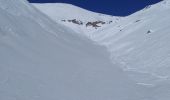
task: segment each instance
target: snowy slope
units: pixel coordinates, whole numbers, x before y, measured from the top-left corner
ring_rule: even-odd
[[[47,3],[43,4],[35,3],[36,4],[32,4],[34,5],[38,8],[43,10],[44,13],[48,13],[48,15],[49,15],[54,19],[58,19],[62,20],[63,19],[81,19],[83,21],[92,21],[97,19],[100,20],[104,20],[104,19],[108,20],[108,18],[112,19],[112,17],[108,15],[105,15],[97,13],[92,12],[81,8],[73,5],[72,4],[58,3]],[[89,15],[88,17],[84,15]],[[103,17],[106,16],[108,17]]]
[[[95,13],[81,8],[70,4],[60,3],[47,3],[43,4],[35,3],[34,6],[50,17],[57,22],[61,23],[66,26],[72,29],[78,33],[82,34],[83,33],[89,33],[89,34],[95,31],[96,31],[102,27],[105,27],[112,23],[115,23],[119,21],[120,19],[120,17],[116,17],[108,15],[101,14],[99,13]],[[96,23],[94,22],[98,22],[97,26],[96,27],[94,26],[88,25],[88,23]],[[74,23],[74,20],[76,21],[79,23]]]
[[[105,48],[95,44],[95,43],[83,37],[75,35],[75,32],[53,21],[33,7],[25,0],[0,0],[0,69],[0,100],[169,100],[170,97],[169,92],[170,88],[169,81],[160,83],[155,85],[151,85],[147,86],[136,83],[132,78],[128,76],[131,72],[126,72],[120,69],[121,65],[115,62],[115,64],[110,61],[109,55]]]
[[[96,30],[95,29],[91,30],[79,28],[79,26],[70,25],[67,23],[70,28],[76,31],[82,32],[84,34],[92,40],[102,45],[106,46],[111,53],[113,61],[115,62],[115,59],[119,63],[121,63],[124,69],[130,71],[137,71],[141,73],[149,74],[153,77],[159,78],[153,82],[160,80],[169,79],[170,67],[170,47],[169,43],[170,37],[169,31],[170,13],[169,15],[170,9],[169,0],[166,0],[154,5],[146,7],[146,8],[136,13],[126,17],[122,18],[112,17],[114,23],[109,24],[102,27]],[[94,13],[72,5],[66,4],[60,4],[34,4],[35,8],[36,7],[49,16],[53,19],[72,19],[87,20],[91,20],[100,19],[101,16],[97,15]],[[110,16],[104,15],[103,14],[102,18],[110,20]],[[143,77],[142,75],[138,77]],[[116,19],[113,18],[118,18]],[[147,80],[148,83],[148,79]]]
[[[118,65],[112,64],[109,58],[109,54],[107,52],[103,47],[96,45],[92,42],[85,38],[74,35],[74,32],[54,22],[31,6],[27,1],[23,0],[0,0],[0,67],[0,100],[114,100],[112,99],[121,100],[142,100],[142,98],[150,98],[145,93],[149,88],[141,86],[137,84],[132,80],[128,77],[126,73],[119,69]]]
[[[113,63],[117,64],[125,71],[128,76],[132,79],[139,85],[149,87],[149,90],[147,90],[146,94],[139,94],[144,97],[137,100],[169,100],[170,92],[170,77],[170,43],[170,28],[169,30],[170,24],[170,0],[165,0],[157,4],[149,6],[142,10],[136,13],[126,17],[116,20],[113,19],[113,23],[107,25],[99,28],[97,30],[93,29],[94,30],[83,29],[78,26],[73,25],[69,25],[69,23],[65,24],[72,29],[77,32],[81,32],[81,34],[85,34],[88,38],[98,43],[98,44],[106,46],[108,50],[111,54],[111,56]],[[60,6],[57,4],[44,4],[40,5],[34,4],[37,8],[50,17],[54,20],[67,17],[70,18],[80,18],[80,21],[90,17],[92,12],[85,13],[83,17],[80,14],[84,13],[81,8],[75,8],[75,6],[69,5],[69,7],[73,7],[72,12],[75,12],[72,17],[72,14],[66,14],[66,16],[59,11],[56,10],[62,9],[62,12],[68,12],[71,10],[67,9],[67,4],[59,4]],[[48,6],[50,5],[53,9],[48,10]],[[96,20],[96,15],[92,17]],[[56,22],[63,23],[58,21]],[[104,18],[107,19],[107,17]],[[48,12],[53,12],[51,13]],[[115,18],[117,17],[112,17]]]
[[[92,34],[90,37],[92,37],[92,40],[99,42],[99,44],[101,44],[105,45],[112,54],[113,59],[116,59],[123,64],[126,69],[129,70],[138,71],[144,73],[148,73],[156,77],[164,78],[165,79],[169,79],[170,74],[170,28],[169,30],[170,24],[170,9],[169,0],[161,2],[155,5],[150,6],[132,15],[128,16],[124,18],[117,24],[110,25],[107,29],[102,29],[102,30]]]

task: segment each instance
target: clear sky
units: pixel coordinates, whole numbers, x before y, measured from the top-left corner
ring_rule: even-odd
[[[86,9],[97,12],[111,15],[118,16],[125,16],[133,13],[137,11],[142,9],[148,5],[156,3],[161,1],[163,0],[28,0],[28,1],[36,3],[52,3],[59,2],[70,3]]]

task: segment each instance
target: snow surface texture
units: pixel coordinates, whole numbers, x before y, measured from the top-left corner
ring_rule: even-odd
[[[57,22],[58,22],[72,29],[76,32],[81,34],[84,33],[89,34],[95,31],[96,31],[102,27],[106,27],[108,24],[115,23],[120,20],[120,17],[116,17],[108,15],[106,15],[98,13],[91,12],[87,10],[74,6],[70,4],[56,3],[55,4],[53,3],[40,4],[36,3],[37,4],[32,4],[39,9],[48,16],[50,17]],[[99,23],[99,26],[102,26],[97,28],[97,29],[93,27],[88,27],[86,26],[88,22],[95,22],[97,21],[101,21],[105,23],[103,24]],[[78,21],[82,22],[83,25],[76,25],[78,24],[68,22],[68,20],[73,20],[74,18],[77,22]]]
[[[112,55],[112,59],[114,63],[116,62],[122,65],[121,67],[126,71],[130,71],[130,76],[139,82],[144,82],[150,84],[156,83],[165,80],[169,80],[170,74],[170,43],[169,45],[170,37],[170,28],[169,30],[170,24],[170,5],[169,0],[165,0],[157,4],[149,6],[142,10],[136,13],[129,16],[123,18],[115,17],[104,15],[103,14],[102,19],[99,14],[95,13],[67,4],[35,4],[33,5],[39,9],[50,17],[58,22],[60,18],[65,19],[73,19],[75,18],[81,20],[111,20],[115,23],[108,24],[96,30],[94,29],[88,31],[88,28],[81,29],[78,25],[65,25],[70,27],[70,28],[86,36],[92,40],[97,42],[98,44],[106,46]],[[60,11],[63,12],[65,13],[60,13]],[[70,13],[67,12],[72,12]]]
[[[136,83],[128,74],[132,72],[126,72],[120,69],[121,67],[118,62],[114,64],[110,61],[109,54],[102,45],[100,46],[86,38],[78,35],[73,31],[62,25],[58,24],[40,12],[31,5],[25,0],[0,0],[0,60],[0,100],[169,100],[170,96],[170,88],[169,81],[165,82],[165,81],[155,85],[150,85],[142,83]],[[150,32],[154,32],[154,30],[150,30]]]
[[[113,65],[109,59],[108,55],[104,48],[100,46],[95,45],[87,39],[75,35],[74,32],[58,24],[57,24],[41,13],[39,12],[26,1],[22,0],[0,0],[0,22],[1,20],[0,27],[0,84],[0,100],[109,100],[115,98],[119,100],[129,100],[127,99],[135,100],[142,97],[138,92],[144,92],[144,89],[136,84],[131,79],[127,77],[126,73],[119,69],[118,65]],[[131,91],[129,94],[129,89]]]
[[[169,30],[170,24],[170,0],[165,0],[157,4],[149,6],[142,10],[136,13],[129,16],[123,18],[111,16],[103,15],[101,19],[100,14],[99,14],[85,10],[84,9],[67,4],[34,4],[35,8],[36,7],[51,18],[57,22],[63,24],[59,19],[72,19],[87,20],[85,21],[92,20],[111,20],[115,23],[108,24],[103,26],[96,30],[94,28],[90,30],[86,27],[81,29],[80,26],[72,23],[66,23],[65,26],[67,26],[79,33],[86,36],[90,39],[98,43],[98,44],[106,46],[111,55],[112,62],[119,65],[125,72],[129,77],[139,85],[151,87],[155,90],[149,90],[150,94],[147,95],[151,98],[144,98],[139,100],[168,100],[170,95],[170,90],[169,86],[170,78],[170,43],[169,45],[170,37],[170,28]],[[59,13],[62,12],[67,12],[71,11],[71,14],[67,13]],[[156,96],[152,94],[156,93]],[[49,7],[50,5],[51,9]],[[51,10],[52,14],[50,12]]]

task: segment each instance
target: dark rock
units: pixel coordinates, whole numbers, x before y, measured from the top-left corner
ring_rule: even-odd
[[[86,27],[91,26],[97,28],[98,27],[102,27],[97,24],[102,24],[103,25],[107,23],[103,21],[96,21],[94,22],[88,22],[86,25]]]
[[[68,20],[68,22],[71,22],[75,24],[82,25],[83,25],[83,22],[79,20],[73,19],[72,20]]]

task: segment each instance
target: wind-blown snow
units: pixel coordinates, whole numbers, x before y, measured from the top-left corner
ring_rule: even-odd
[[[143,100],[140,98],[149,98],[144,92],[151,88],[141,86],[137,84],[127,76],[127,74],[120,69],[116,64],[111,63],[109,56],[106,50],[102,47],[97,45],[85,38],[80,37],[75,35],[73,31],[65,27],[54,22],[44,15],[37,10],[26,1],[24,0],[1,0],[0,3],[0,47],[0,100],[110,100],[114,99],[119,100]]]
[[[25,0],[1,0],[0,3],[0,68],[0,100],[115,100],[169,100],[170,96],[170,88],[169,81],[165,82],[165,81],[157,83],[158,84],[141,83],[133,79],[134,72],[127,72],[120,69],[122,65],[116,62],[112,62],[109,57],[110,56],[103,46],[100,46],[95,43],[84,37],[79,36],[73,31],[64,26],[57,23],[50,19],[35,8],[31,5]],[[151,34],[157,31],[153,28],[147,33]],[[102,39],[100,38],[96,38],[97,35],[92,34],[94,35],[93,39],[97,41],[96,39]],[[123,40],[121,48],[125,45]],[[144,77],[143,75],[149,76],[145,74],[140,74]],[[111,29],[108,27],[109,31]],[[122,55],[120,52],[120,56]]]
[[[169,42],[170,37],[169,33],[170,31],[168,27],[170,26],[169,22],[170,18],[170,14],[168,13],[170,10],[169,4],[169,0],[165,0],[155,5],[149,6],[139,12],[136,13],[121,19],[115,23],[106,26],[94,31],[90,30],[90,32],[84,31],[82,30],[86,36],[87,36],[94,41],[98,42],[100,44],[105,45],[112,54],[113,59],[116,60],[115,59],[122,63],[124,67],[128,69],[145,72],[151,72],[152,74],[156,74],[159,76],[169,77],[169,71],[170,59],[169,57],[170,45],[166,44]],[[72,5],[58,3],[60,4],[34,4],[35,8],[36,7],[55,20],[61,17],[65,19],[67,17],[72,19],[77,18],[81,20],[91,20],[89,19],[101,20],[99,15],[96,15],[92,12],[84,10],[81,8],[76,7]],[[69,12],[70,9],[72,9],[72,14],[65,15],[65,13],[60,13],[60,11],[65,12]],[[105,19],[109,19],[107,15],[104,15],[103,18]],[[71,27],[75,27],[72,25],[73,26],[69,26],[76,31],[77,29]],[[49,8],[47,7],[51,7],[51,9]],[[115,18],[117,17],[113,17],[111,18]],[[52,17],[55,16],[57,17]]]
[[[87,37],[101,45],[106,46],[108,50],[111,54],[112,62],[118,64],[125,72],[128,76],[139,85],[149,88],[145,95],[141,93],[139,94],[144,97],[137,100],[169,100],[170,92],[169,82],[170,72],[170,47],[169,43],[170,39],[170,28],[169,30],[170,24],[170,13],[169,15],[170,9],[169,0],[165,0],[157,4],[149,6],[142,10],[136,13],[129,16],[125,17],[120,20],[116,21],[116,19],[111,19],[117,22],[107,25],[96,30],[89,30],[86,28],[83,29],[78,26],[73,25],[69,25],[67,22],[66,25],[75,31],[87,36]],[[81,8],[76,7],[72,5],[63,4],[35,4],[33,5],[54,20],[61,18],[65,19],[66,17],[70,18],[69,14],[65,16],[65,13],[60,13],[60,11],[64,12],[68,12],[70,8],[74,8],[72,10],[71,19],[78,18],[81,20],[88,19],[86,18],[91,18],[93,12],[88,12],[84,13]],[[102,20],[96,17],[97,15],[93,17],[96,20]],[[48,9],[49,5],[54,9]],[[78,15],[87,15],[82,17]],[[104,16],[106,20],[109,17]],[[51,10],[52,14],[49,13]],[[130,98],[126,100],[131,100]],[[62,22],[56,21],[60,23]],[[115,18],[117,17],[112,17]]]
[[[84,33],[89,34],[93,32],[98,30],[98,29],[91,27],[86,27],[86,25],[88,22],[101,21],[105,22],[106,23],[100,26],[104,27],[108,26],[109,23],[115,23],[120,20],[120,17],[116,17],[108,15],[97,13],[92,12],[70,4],[60,3],[47,3],[43,4],[35,3],[33,5],[44,13],[55,21],[60,23],[72,29],[77,33],[81,33],[80,34]],[[72,23],[66,21],[68,20],[72,20],[74,19],[78,21],[80,21],[84,24],[83,25],[79,25]],[[64,22],[62,21],[63,19],[64,21]]]
[[[134,14],[123,19],[118,24],[110,25],[107,30],[99,31],[97,33],[93,33],[92,38],[100,44],[106,45],[109,50],[112,54],[112,58],[119,60],[118,62],[122,62],[122,63],[127,69],[134,70],[141,72],[147,72],[159,77],[163,77],[168,78],[170,74],[169,75],[170,67],[170,44],[169,46],[170,33],[169,35],[170,30],[168,27],[170,26],[169,22],[170,18],[170,14],[168,12],[170,11],[170,7],[167,7],[167,4],[164,4],[164,1],[160,3],[152,6]]]

